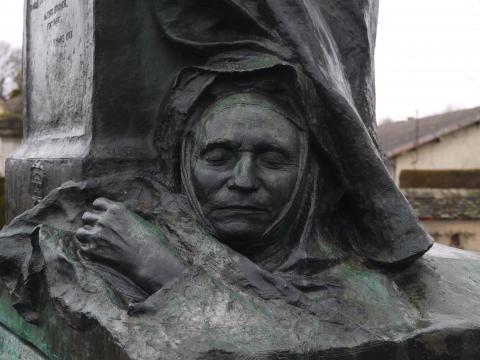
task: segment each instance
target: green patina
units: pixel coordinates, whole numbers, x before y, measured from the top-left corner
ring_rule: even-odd
[[[344,283],[346,289],[344,295],[347,301],[356,306],[361,306],[368,314],[375,314],[377,322],[376,324],[371,324],[373,329],[377,326],[386,326],[390,329],[397,329],[408,328],[413,324],[405,318],[407,311],[392,312],[391,309],[394,308],[407,310],[406,307],[410,307],[399,295],[398,290],[392,286],[392,282],[385,275],[353,263],[347,263],[340,266],[335,269],[335,277]]]
[[[69,326],[61,314],[49,299],[49,292],[46,288],[47,282],[43,282],[38,295],[39,311],[39,324],[30,324],[20,316],[12,305],[8,291],[0,286],[0,350],[7,359],[18,359],[33,360],[45,358],[56,360],[90,359],[89,354],[98,354],[99,358],[105,358],[106,354],[113,354],[115,359],[125,359],[123,351],[116,346],[109,335],[101,327],[95,326],[90,330],[86,332],[79,331]],[[65,256],[64,260],[70,262],[72,266],[79,266],[78,260],[75,253],[66,246],[61,240],[65,232],[43,226],[39,237],[42,244],[51,250],[61,247]],[[92,285],[96,288],[114,304],[125,306],[107,285],[99,278],[93,278]],[[96,322],[85,318],[82,322],[88,328]]]
[[[41,354],[29,344],[24,341],[0,325],[0,359],[5,360],[15,359],[20,360],[41,360],[46,358]]]
[[[132,222],[137,222],[139,225],[137,229],[139,231],[146,231],[150,232],[150,234],[155,236],[163,245],[168,246],[170,245],[168,241],[165,237],[164,235],[155,225],[148,221],[144,219],[140,216],[132,212],[128,212],[128,216],[134,221]]]
[[[97,354],[99,358],[107,358],[105,354],[111,354],[114,359],[125,359],[123,351],[115,346],[109,336],[98,327],[88,332],[80,332],[70,327],[58,314],[43,295],[39,326],[27,323],[15,310],[8,299],[9,297],[3,289],[0,294],[0,322],[8,331],[10,335],[6,341],[0,326],[0,350],[7,354],[9,359],[20,359],[33,360],[45,358],[53,360],[89,360],[91,354]]]
[[[2,346],[1,349],[10,355],[14,355],[24,351],[24,348],[28,347],[24,341],[27,341],[32,344],[34,348],[45,354],[49,358],[55,359],[54,354],[50,351],[48,342],[44,332],[37,326],[28,323],[15,311],[4,289],[0,293],[0,323],[16,335],[16,340],[14,340],[14,335],[9,333],[10,337],[9,338],[7,347]],[[2,333],[2,339],[5,334]],[[32,359],[36,359],[34,356]]]
[[[241,61],[235,61],[238,59],[232,58],[221,59],[224,60],[219,62],[211,65],[212,69],[217,69],[222,72],[231,71],[249,71],[261,69],[265,69],[272,68],[279,65],[286,65],[286,63],[281,62],[275,57],[264,56],[260,55],[250,57]]]

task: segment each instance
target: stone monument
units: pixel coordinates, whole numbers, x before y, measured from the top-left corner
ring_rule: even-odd
[[[7,185],[10,223],[0,234],[0,349],[13,358],[44,359],[477,359],[480,355],[480,255],[435,245],[419,224],[411,208],[388,175],[375,139],[373,63],[378,2],[374,0],[157,0],[133,2],[129,0],[30,0],[26,1],[25,78],[27,88],[25,142],[9,161]]]

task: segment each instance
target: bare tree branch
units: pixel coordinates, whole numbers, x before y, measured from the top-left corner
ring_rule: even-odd
[[[13,47],[8,43],[0,41],[0,99],[5,101],[12,97],[13,94],[18,94],[21,89],[21,76],[19,76],[21,72],[21,50]]]

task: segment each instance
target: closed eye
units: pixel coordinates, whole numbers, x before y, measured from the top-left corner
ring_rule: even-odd
[[[209,163],[215,165],[222,165],[227,163],[231,161],[236,157],[233,151],[227,148],[221,147],[216,147],[214,148],[206,149],[201,155],[202,158]]]
[[[286,155],[278,151],[265,151],[258,155],[258,162],[262,165],[266,167],[276,169],[292,165],[292,160]]]

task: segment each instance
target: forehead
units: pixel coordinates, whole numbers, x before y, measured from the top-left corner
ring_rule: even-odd
[[[216,140],[240,142],[269,143],[274,143],[281,146],[290,147],[296,146],[298,139],[298,129],[287,117],[282,111],[271,106],[263,106],[256,104],[241,103],[225,107],[215,109],[207,112],[201,119],[197,133],[201,137],[198,139],[200,143],[209,143]]]

